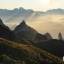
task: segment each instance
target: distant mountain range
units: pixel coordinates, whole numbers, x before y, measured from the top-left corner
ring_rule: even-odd
[[[30,18],[36,18],[36,17],[45,15],[50,14],[62,14],[63,16],[64,12],[64,9],[55,9],[49,10],[45,12],[41,11],[36,11],[29,9],[25,9],[21,7],[20,8],[16,8],[12,10],[4,9],[0,9],[0,16],[4,21],[8,21],[9,22],[13,20],[16,21],[14,20],[18,20],[19,21],[25,19],[23,20],[28,20]]]
[[[31,13],[35,13],[34,16],[36,16],[46,14],[64,14],[64,9],[60,9],[59,7],[59,9],[55,9],[47,10],[46,12],[42,11],[35,11],[31,9],[25,9],[21,7],[20,8],[16,8],[12,10],[4,9],[0,9],[0,17],[2,15],[6,16],[4,15],[9,15],[7,16],[12,15],[19,15],[23,16],[26,15],[30,15]]]

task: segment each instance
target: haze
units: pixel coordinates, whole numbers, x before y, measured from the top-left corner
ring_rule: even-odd
[[[38,11],[45,11],[50,9],[59,8],[64,8],[64,0],[0,0],[0,8],[5,9],[3,8],[11,9],[20,7],[24,7],[26,9],[32,9]]]

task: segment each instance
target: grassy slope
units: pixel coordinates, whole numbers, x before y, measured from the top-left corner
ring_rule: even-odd
[[[51,62],[53,63],[54,61],[54,64],[56,63],[57,64],[64,64],[62,60],[60,58],[53,55],[44,50],[40,50],[42,49],[36,47],[32,45],[18,44],[18,43],[6,40],[7,39],[0,38],[0,52],[1,50],[0,54],[4,54],[14,59],[15,60],[20,61],[20,64],[24,63],[29,64],[40,64],[44,61],[52,63]]]

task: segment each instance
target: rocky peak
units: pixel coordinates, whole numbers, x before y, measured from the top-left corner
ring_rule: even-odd
[[[9,27],[5,25],[1,19],[0,17],[0,38],[11,39],[12,38],[11,35],[12,31],[8,28]]]
[[[7,30],[11,30],[7,27],[9,26],[6,26],[3,22],[1,18],[0,19],[0,31],[1,29],[4,30],[2,29]]]
[[[61,32],[58,34],[58,39],[60,40],[64,40],[63,39]]]
[[[0,26],[3,26],[4,25],[0,17]]]
[[[25,21],[24,20],[15,28],[26,28],[27,26]]]
[[[19,24],[22,25],[26,25],[25,21],[24,20]]]
[[[36,39],[39,43],[39,41],[46,40],[46,36],[44,35],[39,34],[36,30],[27,25],[24,20],[15,28],[14,32],[16,41],[17,39],[19,43],[20,41],[21,43],[22,38],[24,40],[35,42],[36,42]]]
[[[45,35],[47,38],[48,39],[52,39],[52,37],[49,33],[45,33]]]
[[[25,39],[30,40],[34,40],[34,39],[36,36],[37,31],[27,25],[24,20],[15,28],[15,30],[14,31],[16,39],[20,40]],[[22,38],[21,39],[21,37],[22,37]]]

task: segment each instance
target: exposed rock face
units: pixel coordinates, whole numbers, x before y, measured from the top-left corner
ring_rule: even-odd
[[[52,36],[48,33],[47,33],[43,35],[39,33],[37,33],[35,40],[38,44],[39,43],[45,41],[53,39],[52,38]]]
[[[1,19],[0,20],[0,38],[11,39],[12,37],[11,38],[12,32],[8,27],[4,25]]]
[[[45,34],[45,35],[48,40],[53,39],[51,35],[48,33]]]
[[[39,43],[44,41],[47,40],[47,37],[44,35],[37,33],[36,37],[35,38],[35,42]]]

